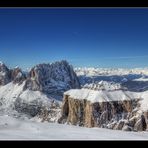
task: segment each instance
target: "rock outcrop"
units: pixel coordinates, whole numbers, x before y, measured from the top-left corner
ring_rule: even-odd
[[[0,62],[0,85],[5,85],[11,81],[11,76],[10,78],[11,74],[10,71],[4,63]]]
[[[27,115],[29,118],[36,117],[42,122],[46,121],[51,122],[57,122],[60,116],[60,112],[61,110],[60,105],[57,101],[53,100],[47,100],[47,102],[43,102],[45,101],[41,99],[43,98],[37,98],[31,101],[26,101],[21,98],[18,97],[15,101],[14,104],[14,111],[15,109],[18,113]]]
[[[14,82],[12,83],[17,83],[21,84],[26,78],[26,76],[25,75],[19,67],[17,67],[11,70],[11,80]]]
[[[60,117],[58,122],[61,123],[66,123],[74,125],[78,125],[88,127],[98,127],[114,129],[118,130],[131,131],[143,131],[147,129],[147,120],[144,115],[143,112],[139,113],[138,111],[139,103],[140,99],[129,99],[121,100],[105,101],[91,102],[90,100],[84,99],[73,98],[69,95],[65,93],[62,106],[61,117]],[[91,93],[92,97],[94,96]]]
[[[13,69],[9,69],[5,64],[1,62],[0,65],[0,85],[5,85],[12,81],[12,82],[16,84],[17,83],[21,84],[26,78],[26,77],[25,75],[19,67],[17,67]]]

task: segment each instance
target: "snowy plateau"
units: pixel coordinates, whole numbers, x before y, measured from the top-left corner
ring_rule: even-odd
[[[104,68],[73,68],[66,60],[48,64],[45,63],[36,65],[27,72],[22,71],[18,66],[13,69],[8,68],[4,63],[0,62],[0,140],[27,140],[29,139],[34,140],[42,139],[41,140],[148,140],[148,131],[147,133],[148,125],[148,68],[123,69],[119,68],[114,69]]]

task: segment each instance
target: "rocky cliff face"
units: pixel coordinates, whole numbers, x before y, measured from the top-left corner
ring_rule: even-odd
[[[63,103],[62,107],[61,116],[58,122],[61,123],[65,123],[65,122],[69,124],[78,125],[88,127],[99,127],[113,129],[128,131],[143,131],[147,129],[148,125],[148,116],[147,112],[140,112],[138,108],[139,108],[140,104],[139,103],[140,99],[127,100],[117,101],[96,102],[92,102],[85,99],[78,99],[72,98],[68,95],[64,95]]]
[[[26,76],[25,75],[19,67],[17,67],[11,70],[11,80],[14,82],[12,83],[17,83],[21,84],[26,78]]]
[[[62,62],[57,62],[50,64],[39,64],[32,68],[30,72],[26,82],[25,89],[29,88],[28,89],[36,91],[37,90],[48,93],[49,94],[53,94],[62,95],[64,91],[65,91],[72,88],[79,88],[80,86],[78,79],[72,67],[65,61],[60,61]]]
[[[17,67],[13,69],[9,69],[4,63],[0,63],[0,85],[5,85],[12,81],[12,82],[16,84],[17,83],[21,84],[26,78],[25,74],[23,74],[22,70],[18,67]]]
[[[10,71],[4,63],[0,62],[0,85],[4,85],[10,82],[11,80],[11,75]]]

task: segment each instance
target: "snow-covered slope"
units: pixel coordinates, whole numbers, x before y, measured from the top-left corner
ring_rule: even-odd
[[[9,107],[15,102],[17,98],[19,98],[24,101],[28,102],[28,103],[34,100],[39,99],[45,102],[45,101],[49,101],[50,98],[49,98],[44,94],[41,92],[37,91],[25,90],[24,92],[23,88],[25,84],[25,80],[21,85],[15,84],[11,83],[13,82],[6,84],[8,85],[2,86],[0,88],[0,96],[1,106],[5,105],[3,106],[5,107]]]
[[[129,93],[121,90],[111,91],[99,90],[99,91],[87,89],[72,89],[68,91],[63,94],[68,95],[72,98],[77,99],[85,99],[92,102],[92,103],[97,102],[104,102],[115,101],[119,101],[128,100],[135,99],[134,95],[132,98],[130,95],[131,94],[127,94]]]
[[[127,132],[123,131],[106,129],[98,128],[88,128],[62,124],[50,123],[42,123],[35,121],[27,120],[22,120],[10,117],[11,116],[0,116],[0,140],[147,140],[148,138],[148,133],[147,131],[143,132]]]
[[[13,104],[13,101],[14,103],[17,97],[18,99],[18,97],[23,91],[23,89],[25,82],[23,84],[19,85],[17,84],[13,84],[13,82],[9,83],[7,85],[1,86],[0,87],[0,96],[1,106],[8,107]]]
[[[22,118],[26,117],[31,118],[35,116],[37,116],[42,120],[44,117],[44,110],[48,111],[52,111],[51,115],[49,115],[49,119],[47,116],[46,118],[47,120],[47,118],[52,121],[57,121],[60,112],[59,108],[61,103],[52,97],[48,95],[48,96],[42,92],[38,91],[26,90],[24,90],[25,80],[21,85],[17,84],[14,84],[13,82],[6,84],[8,85],[0,86],[0,114],[3,115],[7,115],[16,116]],[[53,117],[52,113],[53,114],[56,115]],[[54,109],[53,107],[54,104]],[[52,115],[52,118],[51,116]]]

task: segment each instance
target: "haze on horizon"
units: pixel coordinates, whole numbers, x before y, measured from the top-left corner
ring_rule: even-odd
[[[48,63],[63,59],[66,60],[75,67],[103,67],[116,68],[118,67],[123,68],[148,67],[148,8],[75,8],[0,8],[0,61],[2,61],[11,67],[19,66],[25,69],[39,63]]]

